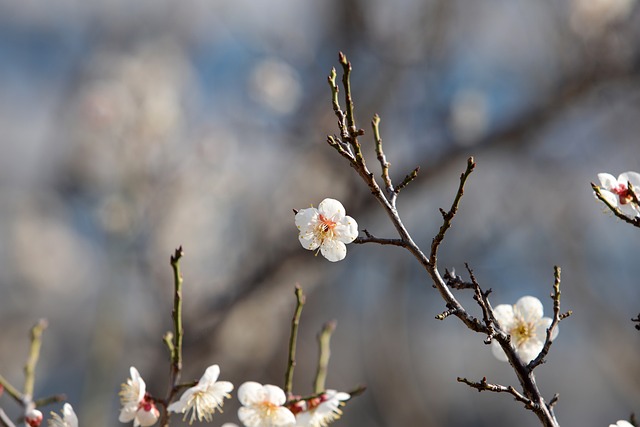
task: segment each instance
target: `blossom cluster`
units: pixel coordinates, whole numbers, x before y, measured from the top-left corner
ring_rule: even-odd
[[[341,403],[350,398],[350,394],[329,390],[307,401],[299,401],[288,403],[284,390],[274,385],[264,385],[251,381],[242,384],[238,390],[238,399],[242,405],[238,411],[238,418],[245,427],[324,427],[341,416]],[[231,397],[229,393],[233,390],[233,385],[226,381],[218,381],[220,370],[218,365],[211,365],[196,385],[187,389],[178,401],[170,404],[167,408],[169,412],[185,414],[184,419],[189,418],[190,425],[194,420],[211,422],[216,409],[221,412],[224,399]],[[130,368],[131,377],[122,385],[121,398],[121,408],[120,422],[134,421],[134,427],[154,425],[158,419],[158,412],[152,399],[144,392],[145,388],[144,381],[135,368]],[[234,426],[228,422],[227,427]],[[77,423],[69,427],[77,427]]]

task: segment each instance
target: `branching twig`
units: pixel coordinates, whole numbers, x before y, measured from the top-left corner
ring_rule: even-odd
[[[518,401],[524,404],[526,408],[531,409],[535,407],[535,403],[534,403],[511,386],[505,386],[494,384],[488,383],[485,376],[480,382],[475,382],[458,376],[457,381],[468,385],[473,388],[477,389],[479,392],[484,391],[490,391],[498,393],[508,393],[512,395]]]
[[[432,265],[435,265],[437,260],[437,253],[439,246],[444,238],[446,232],[451,226],[452,221],[457,212],[460,201],[464,193],[464,187],[467,179],[474,169],[476,164],[473,157],[470,157],[467,162],[467,166],[465,172],[462,173],[460,177],[460,183],[453,202],[448,212],[441,210],[441,213],[443,217],[443,223],[438,233],[434,238],[432,242],[429,260]]]
[[[546,403],[539,390],[532,372],[520,358],[510,343],[510,336],[500,328],[492,313],[491,307],[488,301],[488,292],[483,292],[473,277],[472,281],[476,300],[483,310],[484,323],[469,315],[452,293],[450,288],[440,274],[437,265],[437,255],[439,247],[457,212],[467,179],[475,167],[473,156],[468,159],[466,170],[461,174],[459,186],[449,211],[441,210],[443,222],[432,242],[428,258],[409,235],[397,212],[395,203],[398,189],[391,196],[387,197],[364,162],[357,138],[363,132],[357,129],[353,117],[353,102],[351,98],[349,76],[352,68],[342,53],[340,60],[344,70],[343,83],[346,93],[347,112],[343,113],[337,103],[337,90],[335,69],[329,77],[332,88],[334,110],[338,118],[338,125],[343,135],[343,141],[349,144],[355,154],[355,158],[349,158],[341,152],[339,143],[334,139],[329,143],[348,159],[351,165],[359,174],[387,214],[399,235],[400,239],[379,239],[366,232],[366,238],[357,238],[357,243],[370,242],[400,246],[406,249],[418,260],[428,273],[445,303],[448,310],[436,317],[442,319],[454,315],[470,329],[488,336],[488,341],[495,339],[503,349],[521,384],[523,393],[519,393],[512,388],[501,390],[523,398],[545,427],[559,427],[551,406]],[[377,153],[382,153],[382,139],[374,135]],[[383,178],[388,171],[386,158],[382,156]],[[405,179],[406,184],[415,178],[416,170]],[[347,123],[347,135],[344,135],[344,116]]]

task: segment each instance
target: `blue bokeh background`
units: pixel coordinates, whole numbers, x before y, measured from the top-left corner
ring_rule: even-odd
[[[508,396],[476,392],[455,381],[458,376],[516,386],[510,367],[495,360],[483,340],[452,319],[441,322],[433,318],[445,308],[417,261],[397,247],[349,245],[347,260],[333,265],[299,246],[291,210],[318,204],[325,196],[339,199],[362,226],[378,236],[395,237],[391,224],[352,169],[324,140],[337,130],[326,77],[343,50],[352,62],[356,111],[372,170],[376,166],[369,121],[378,112],[392,178],[397,182],[418,165],[421,175],[399,196],[398,211],[414,238],[426,251],[441,222],[438,208],[449,206],[469,155],[479,163],[467,186],[461,209],[440,252],[440,264],[462,273],[467,261],[484,288],[492,288],[492,304],[513,303],[524,294],[541,298],[550,313],[554,264],[563,267],[562,303],[575,313],[562,326],[547,363],[537,369],[539,385],[548,399],[559,392],[557,415],[562,425],[607,425],[640,409],[640,334],[629,320],[640,312],[639,231],[607,214],[593,196],[589,184],[599,172],[640,171],[640,10],[635,0],[566,0],[557,2],[485,0],[438,0],[297,2],[289,0],[217,2],[204,0],[89,1],[51,0],[47,3],[0,1],[0,373],[19,387],[28,347],[27,331],[40,317],[48,318],[37,379],[37,397],[65,392],[84,425],[119,425],[117,391],[134,364],[153,392],[162,395],[167,387],[168,359],[160,337],[171,328],[172,283],[169,256],[179,244],[185,248],[185,379],[198,378],[209,364],[219,363],[224,378],[237,386],[247,379],[283,385],[294,284],[300,283],[308,296],[301,326],[296,392],[309,393],[316,361],[315,335],[326,320],[337,319],[328,387],[345,390],[367,383],[368,392],[347,404],[340,426],[432,426],[537,425],[537,419]],[[237,399],[233,399],[212,424],[236,420]],[[14,418],[20,411],[5,393],[0,406]],[[471,295],[459,296],[474,311]]]

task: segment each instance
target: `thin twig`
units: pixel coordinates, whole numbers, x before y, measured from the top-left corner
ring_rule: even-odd
[[[443,240],[446,232],[451,227],[452,221],[456,214],[459,206],[460,201],[464,193],[464,188],[467,179],[474,169],[476,165],[473,157],[469,157],[467,161],[467,166],[465,172],[462,173],[460,177],[460,183],[453,202],[448,212],[441,210],[441,213],[443,217],[443,223],[437,235],[433,238],[429,260],[432,265],[435,265],[437,260],[437,253],[439,246]]]
[[[554,332],[557,328],[559,323],[562,319],[571,315],[571,310],[563,315],[560,312],[560,299],[561,293],[560,289],[561,277],[561,268],[558,266],[554,266],[554,278],[553,293],[550,295],[553,301],[553,315],[552,322],[546,332],[546,336],[544,345],[541,351],[536,358],[529,363],[528,368],[532,370],[543,362],[549,351],[553,341]]]
[[[18,404],[23,404],[24,395],[15,387],[5,378],[0,374],[0,385]]]
[[[506,386],[488,383],[485,376],[480,382],[471,381],[465,378],[459,377],[458,376],[457,381],[466,384],[480,392],[485,391],[489,391],[499,393],[508,393],[512,395],[518,401],[524,404],[529,409],[533,408],[535,405],[532,401],[519,392],[512,386]]]
[[[45,319],[41,319],[31,328],[30,335],[31,343],[28,358],[24,368],[25,379],[24,392],[24,398],[29,399],[30,400],[33,396],[35,377],[35,369],[39,358],[42,341],[42,333],[47,328],[48,324]]]
[[[0,423],[1,423],[3,427],[16,427],[15,425],[3,410],[0,407]]]
[[[324,325],[317,337],[319,350],[318,364],[313,386],[314,393],[320,393],[324,391],[325,387],[329,361],[331,352],[330,349],[330,340],[332,335],[335,330],[337,321],[333,320],[326,323]]]
[[[387,160],[384,152],[382,146],[382,139],[380,135],[379,125],[380,123],[380,117],[376,113],[372,120],[372,125],[373,135],[375,143],[375,148],[378,160],[381,166],[381,176],[383,181],[385,185],[386,190],[389,196],[392,196],[395,191],[391,180],[389,174],[389,169],[390,165]]]
[[[303,306],[305,302],[305,297],[300,286],[297,283],[295,287],[296,306],[291,324],[291,331],[289,343],[289,347],[287,368],[285,374],[285,379],[284,390],[288,400],[292,395],[294,370],[296,363],[295,358],[296,352],[297,336],[300,318]]]

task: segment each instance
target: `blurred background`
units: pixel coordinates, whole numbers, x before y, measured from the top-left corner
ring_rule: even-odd
[[[118,388],[136,365],[152,393],[164,395],[168,382],[168,358],[161,336],[171,328],[172,276],[168,258],[180,244],[184,247],[185,380],[199,378],[209,364],[220,364],[224,381],[283,384],[295,283],[308,294],[301,325],[295,392],[309,394],[317,359],[316,334],[327,320],[337,320],[327,387],[345,391],[366,383],[367,393],[349,402],[339,426],[537,426],[539,421],[509,396],[477,392],[455,381],[458,376],[517,386],[511,367],[495,359],[481,337],[465,329],[457,319],[434,320],[444,306],[424,271],[409,254],[396,247],[349,245],[346,261],[333,264],[299,246],[291,209],[316,205],[325,197],[338,198],[360,225],[379,237],[396,237],[388,219],[345,160],[326,144],[326,135],[338,132],[326,78],[342,50],[353,63],[353,94],[372,169],[376,170],[369,122],[377,112],[393,179],[398,182],[417,165],[421,175],[399,196],[399,212],[415,241],[426,250],[442,221],[437,208],[449,206],[468,156],[475,155],[478,165],[467,186],[460,212],[440,251],[440,265],[462,272],[467,261],[497,306],[530,294],[541,299],[550,314],[554,264],[562,266],[562,304],[575,314],[563,323],[547,362],[535,372],[547,400],[559,392],[557,415],[561,425],[606,425],[640,410],[640,335],[630,320],[640,312],[640,231],[606,213],[589,189],[598,172],[640,171],[640,7],[635,0],[406,0],[398,1],[328,0],[323,2],[166,0],[21,1],[1,0],[0,15],[0,373],[21,388],[30,327],[41,317],[48,319],[36,381],[36,397],[65,392],[84,425],[118,426]],[[237,420],[235,392],[212,425]],[[5,392],[0,406],[14,418],[20,411]],[[458,296],[477,315],[469,294]]]

